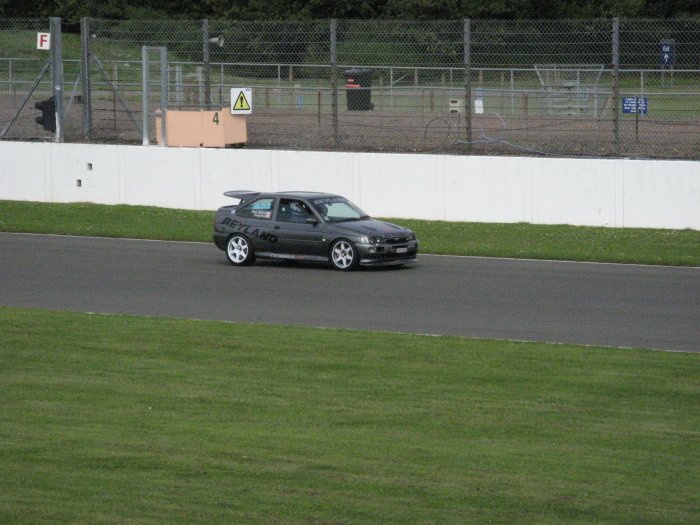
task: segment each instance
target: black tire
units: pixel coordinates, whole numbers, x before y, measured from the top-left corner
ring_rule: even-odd
[[[239,234],[233,234],[227,240],[225,252],[230,263],[235,266],[243,266],[252,264],[255,259],[255,253],[251,242],[245,235]]]
[[[340,271],[348,271],[356,269],[359,265],[359,257],[355,244],[346,239],[339,239],[334,241],[331,247],[329,257],[333,268]]]

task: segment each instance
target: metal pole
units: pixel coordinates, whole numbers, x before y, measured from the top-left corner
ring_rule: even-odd
[[[63,70],[61,40],[61,17],[50,17],[51,46],[51,55],[53,88],[53,92],[55,107],[56,128],[55,139],[56,142],[64,142],[64,114],[63,91]]]
[[[14,89],[12,65],[13,61],[10,57],[10,59],[8,59],[8,77],[10,89],[12,91],[13,95],[13,107],[16,107],[15,92],[17,91]]]
[[[117,113],[116,108],[117,104],[118,82],[118,64],[116,61],[112,63],[112,72],[111,81],[115,88],[112,92],[112,96],[113,128],[115,131],[118,129],[117,120]]]
[[[389,67],[390,73],[390,105],[392,109],[394,106],[394,96],[393,87],[394,83],[393,74],[393,67]]]
[[[200,107],[204,107],[205,103],[205,86],[203,68],[202,66],[196,66],[196,74],[198,81],[198,87],[197,91],[198,95],[198,102]]]
[[[332,117],[334,143],[337,148],[340,144],[338,116],[338,90],[337,67],[337,19],[331,19],[330,24],[331,66],[331,95]]]
[[[472,107],[471,84],[471,42],[470,19],[464,19],[464,57],[465,91],[465,121],[466,133],[467,151],[471,152],[472,146]]]
[[[160,47],[160,65],[161,87],[161,146],[167,146],[166,120],[168,104],[168,68],[167,47]]]
[[[619,134],[619,18],[613,18],[613,24],[612,47],[612,85],[613,119],[614,150],[615,154],[619,154],[620,149]]]
[[[511,115],[513,115],[514,111],[514,72],[512,68],[511,67],[510,74],[510,80],[511,100]]]
[[[177,106],[182,106],[183,98],[183,86],[182,65],[175,65],[175,102]]]
[[[204,77],[204,103],[207,110],[210,106],[211,94],[210,71],[209,39],[209,24],[208,19],[204,19],[202,23],[203,45],[203,55]]]
[[[91,95],[90,72],[90,49],[89,45],[90,39],[90,19],[84,16],[81,20],[81,69],[82,109],[82,116],[83,136],[89,140],[91,139],[92,119]]]
[[[635,136],[636,142],[639,142],[639,115],[642,109],[641,105],[643,101],[643,97],[637,95],[635,103]]]
[[[146,46],[142,46],[142,119],[143,117],[142,128],[143,145],[145,146],[149,145],[149,111],[150,113],[149,104],[149,69],[150,69],[148,48]]]

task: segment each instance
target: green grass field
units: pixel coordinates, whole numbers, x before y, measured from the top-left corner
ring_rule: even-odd
[[[692,524],[700,514],[700,355],[690,354],[282,327],[66,313],[0,308],[0,466],[0,523],[248,523],[323,524],[378,523],[531,523]]]
[[[392,219],[411,228],[417,233],[423,253],[565,260],[675,265],[700,266],[700,232],[691,230],[661,230],[625,228],[600,228],[519,224],[469,223]],[[137,206],[112,206],[89,204],[55,204],[12,201],[0,201],[0,231],[64,234],[113,237],[122,237],[210,242],[214,213],[207,211],[193,211]]]

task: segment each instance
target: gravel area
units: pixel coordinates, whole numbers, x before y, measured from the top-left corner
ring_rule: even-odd
[[[324,106],[320,114],[316,108],[301,109],[282,107],[256,110],[248,119],[248,146],[258,148],[286,148],[306,150],[325,150],[467,154],[576,156],[700,159],[700,122],[695,120],[663,121],[647,114],[638,120],[629,115],[621,115],[619,125],[619,149],[615,149],[612,115],[609,111],[600,118],[561,115],[555,116],[534,115],[514,118],[493,113],[472,116],[472,141],[468,143],[464,116],[443,110],[405,111],[378,110],[368,111],[349,111],[343,106],[339,107],[337,145],[330,108]],[[141,144],[141,133],[117,100],[107,93],[93,99],[93,125],[92,142]],[[5,140],[52,140],[52,135],[34,121],[40,113],[33,104],[48,97],[46,93],[33,95],[7,133]],[[82,132],[82,105],[78,99],[70,104],[66,126],[66,141],[85,142]],[[22,94],[0,94],[0,129],[9,121],[22,98]],[[140,101],[130,101],[133,119],[140,125],[141,119]]]

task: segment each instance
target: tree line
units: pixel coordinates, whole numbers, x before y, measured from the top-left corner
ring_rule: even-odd
[[[74,22],[85,16],[97,18],[120,19],[190,19],[291,20],[339,18],[358,19],[445,20],[467,18],[519,19],[601,18],[623,17],[638,18],[700,17],[700,0],[444,0],[346,0],[339,2],[332,0],[202,0],[195,2],[188,0],[37,0],[30,1],[0,0],[0,18],[26,18],[59,16],[69,22]]]

